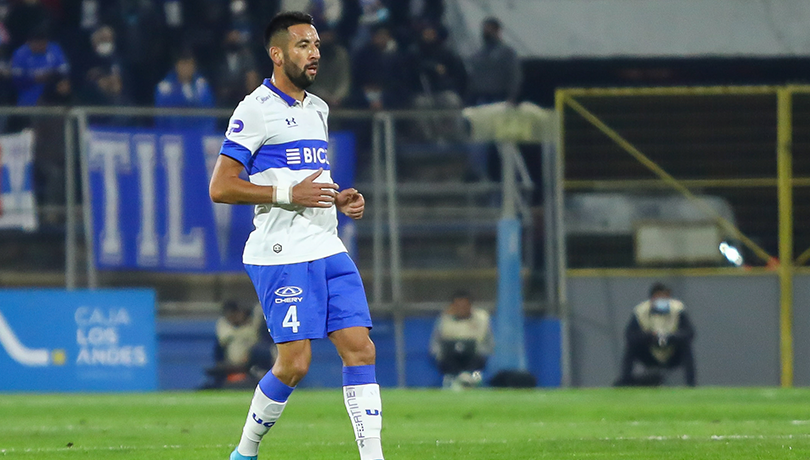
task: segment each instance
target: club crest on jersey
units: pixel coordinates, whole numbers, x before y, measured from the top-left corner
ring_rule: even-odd
[[[302,148],[295,148],[285,149],[286,157],[288,165],[310,164],[312,163],[329,165],[328,158],[327,149],[323,148],[316,148],[304,147]]]

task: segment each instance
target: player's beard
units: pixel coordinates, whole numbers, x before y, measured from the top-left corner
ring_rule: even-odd
[[[307,64],[303,69],[297,68],[293,63],[287,63],[284,67],[284,71],[289,80],[297,87],[303,90],[309,87],[314,81],[317,74],[310,76],[307,72],[307,68],[311,64]]]

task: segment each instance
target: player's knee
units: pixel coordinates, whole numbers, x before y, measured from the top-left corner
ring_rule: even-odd
[[[374,364],[376,357],[376,349],[374,344],[369,338],[356,344],[351,349],[344,358],[347,365],[365,365]]]
[[[304,354],[299,354],[292,356],[286,356],[277,360],[274,366],[274,373],[285,383],[291,386],[295,385],[307,375],[310,363],[310,357]]]

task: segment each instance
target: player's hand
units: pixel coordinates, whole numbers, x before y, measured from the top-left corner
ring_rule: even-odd
[[[336,205],[339,210],[349,217],[356,220],[363,217],[365,202],[363,195],[353,188],[349,188],[339,192],[336,199]]]
[[[293,204],[307,207],[328,208],[334,204],[337,194],[338,185],[333,183],[314,182],[324,170],[321,168],[303,180],[292,188],[292,198],[291,200]]]

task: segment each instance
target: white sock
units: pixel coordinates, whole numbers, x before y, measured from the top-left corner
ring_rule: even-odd
[[[269,399],[257,385],[250,407],[239,444],[237,448],[238,453],[245,456],[256,456],[258,453],[259,444],[262,438],[276,422],[281,415],[286,405],[286,401],[282,403]]]
[[[355,433],[361,460],[384,460],[381,444],[382,412],[379,385],[375,384],[343,386],[344,401]]]

